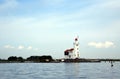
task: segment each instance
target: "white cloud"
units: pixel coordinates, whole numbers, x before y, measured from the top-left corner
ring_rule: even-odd
[[[120,9],[120,5],[118,4],[120,4],[120,0],[108,0],[107,2],[102,4],[101,7],[111,9]]]
[[[28,46],[28,48],[26,49],[31,50],[32,48],[32,46]]]
[[[40,50],[38,48],[34,48],[31,46],[26,47],[23,45],[19,45],[18,48],[15,49],[21,50],[24,49],[30,50],[37,51]],[[5,45],[4,48],[8,48],[12,49],[16,47],[12,46],[8,44],[9,45]]]
[[[18,4],[16,0],[5,0],[3,4],[0,5],[0,10],[6,10],[11,8],[15,8]]]
[[[88,46],[92,46],[96,48],[104,48],[115,47],[114,43],[109,41],[105,41],[107,42],[92,42],[88,43]]]
[[[4,48],[16,48],[13,46],[9,45],[5,45]]]
[[[18,47],[19,50],[24,49],[24,46],[21,45],[19,46]]]
[[[5,26],[3,25],[12,26],[16,27],[16,26],[21,28],[25,28],[25,26],[37,27],[42,29],[43,28],[48,28],[63,27],[61,26],[65,27],[63,26],[67,27],[74,26],[72,27],[79,26],[86,26],[90,25],[90,22],[92,26],[97,23],[96,20],[97,22],[96,18],[97,19],[102,16],[103,16],[103,13],[106,12],[106,8],[113,7],[109,4],[114,3],[114,5],[118,6],[119,8],[120,4],[119,6],[118,4],[120,1],[116,0],[118,1],[113,1],[109,0],[111,1],[103,1],[100,3],[95,4],[79,10],[79,9],[76,11],[74,11],[69,14],[68,13],[63,15],[60,14],[60,16],[58,12],[51,14],[48,16],[47,17],[46,14],[45,14],[41,15],[45,17],[43,18],[38,17],[39,15],[35,17],[29,17],[31,18],[25,17],[26,18],[16,17],[15,19],[11,18],[9,19],[13,19],[9,21],[11,22],[5,23],[2,25]],[[46,3],[50,3],[48,2],[55,3],[60,3],[64,0],[45,0]],[[95,15],[98,17],[91,17],[93,18],[95,19],[89,19],[88,17],[92,16]],[[80,19],[81,18],[83,18],[84,17],[85,19]],[[101,12],[101,16],[99,16],[100,14]],[[49,14],[47,12],[47,14],[47,15]],[[54,15],[57,14],[59,15]],[[87,18],[86,18],[85,17],[87,16]],[[78,17],[79,19],[78,21]],[[77,19],[77,22],[76,20]]]
[[[43,3],[46,5],[50,5],[54,6],[55,5],[56,6],[57,4],[57,6],[63,2],[65,0],[43,0]]]

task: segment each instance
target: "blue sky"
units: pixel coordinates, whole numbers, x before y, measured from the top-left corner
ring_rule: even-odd
[[[6,58],[10,56],[21,56],[25,58],[30,56],[33,55],[52,55],[54,59],[55,58],[63,58],[64,56],[64,51],[65,49],[73,47],[73,42],[75,37],[79,35],[80,49],[80,57],[83,58],[120,58],[120,30],[119,32],[120,26],[120,0],[0,0],[0,58]]]

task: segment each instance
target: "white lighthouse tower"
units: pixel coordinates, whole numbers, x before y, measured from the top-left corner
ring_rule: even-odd
[[[74,59],[79,58],[79,45],[78,38],[79,37],[75,38],[75,40],[73,44],[73,48],[68,49],[64,51],[65,59]]]
[[[79,37],[75,38],[75,42],[73,43],[74,47],[74,58],[79,58],[79,43],[78,38]]]

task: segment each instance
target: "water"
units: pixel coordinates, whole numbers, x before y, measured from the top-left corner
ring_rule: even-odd
[[[101,62],[103,63],[0,63],[0,79],[120,79],[120,64],[119,62],[115,62],[113,67],[112,68],[109,62],[105,63]]]

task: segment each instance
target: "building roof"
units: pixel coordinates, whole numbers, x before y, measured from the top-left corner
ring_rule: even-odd
[[[70,48],[70,49],[65,50],[65,52],[70,52],[74,50],[74,48]]]

